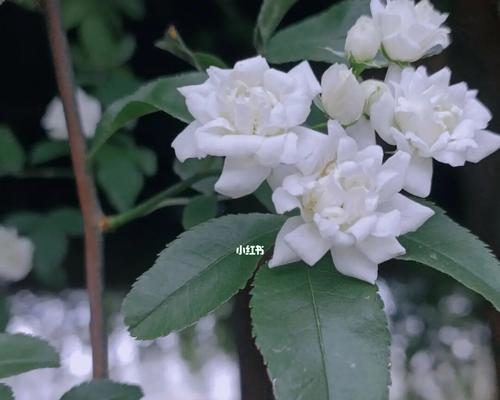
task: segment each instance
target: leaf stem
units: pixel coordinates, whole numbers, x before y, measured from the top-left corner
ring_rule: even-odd
[[[190,188],[194,183],[212,176],[218,175],[221,171],[208,171],[202,173],[196,174],[188,178],[181,182],[175,184],[151,197],[130,210],[119,214],[103,217],[100,224],[103,231],[107,231],[114,230],[132,221],[147,215],[162,207],[186,204],[185,199],[174,199],[172,197]]]
[[[62,25],[61,13],[59,0],[43,0],[49,43],[51,49],[57,85],[63,105],[68,132],[72,163],[75,177],[79,201],[83,219],[84,232],[86,284],[90,303],[90,337],[92,350],[93,378],[105,378],[108,374],[107,349],[107,340],[103,304],[103,280],[102,276],[103,262],[103,243],[102,232],[99,225],[102,215],[93,177],[86,167],[86,146],[76,100],[74,79],[67,37]]]

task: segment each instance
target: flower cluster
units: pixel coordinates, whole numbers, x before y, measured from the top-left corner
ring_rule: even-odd
[[[298,209],[300,214],[290,217],[279,232],[269,266],[274,267],[301,260],[312,266],[329,251],[338,270],[344,274],[372,283],[377,279],[378,264],[405,253],[397,237],[417,229],[434,214],[431,209],[403,195],[402,191],[421,197],[429,196],[431,188],[433,159],[454,166],[462,166],[466,161],[477,162],[500,148],[500,136],[486,130],[492,115],[465,83],[450,84],[451,74],[448,67],[429,75],[424,67],[414,68],[408,64],[440,51],[450,45],[449,29],[443,25],[447,16],[436,11],[427,0],[416,3],[412,0],[371,0],[371,17],[362,15],[348,32],[345,45],[345,55],[349,65],[335,64],[326,69],[319,83],[306,60],[286,73],[271,68],[261,56],[237,62],[233,69],[208,68],[208,78],[203,84],[179,88],[195,120],[172,143],[179,160],[217,156],[225,157],[224,167],[215,187],[220,194],[235,198],[252,193],[266,180],[273,190],[272,199],[278,214]],[[381,53],[389,63],[385,81],[362,80],[354,66],[368,66]],[[304,126],[314,102],[325,114],[328,134]],[[385,160],[382,147],[376,144],[376,135],[395,149]]]

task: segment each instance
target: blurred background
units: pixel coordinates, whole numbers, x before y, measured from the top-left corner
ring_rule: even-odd
[[[25,152],[24,168],[0,174],[0,224],[14,226],[36,244],[34,271],[22,283],[0,286],[0,329],[37,334],[57,346],[63,360],[61,369],[36,371],[6,380],[13,388],[19,400],[54,400],[75,384],[91,377],[90,349],[87,328],[89,316],[83,276],[81,231],[75,190],[65,143],[58,142],[59,157],[44,157],[43,148],[49,140],[40,123],[49,102],[57,95],[42,15],[26,0],[0,5],[0,47],[2,54],[0,81],[0,125],[14,134]],[[106,309],[108,317],[111,378],[142,385],[146,400],[231,400],[270,399],[270,384],[250,336],[247,291],[188,329],[153,342],[136,342],[129,336],[120,316],[120,302],[135,278],[152,265],[158,252],[182,231],[182,207],[168,207],[109,234],[106,239]],[[417,265],[394,263],[381,267],[381,290],[393,334],[391,400],[499,400],[500,352],[500,315],[487,303],[443,275]],[[153,45],[173,23],[190,48],[219,55],[228,65],[255,54],[252,45],[253,27],[261,1],[212,0],[208,1],[129,0],[62,0],[64,22],[69,34],[78,84],[107,108],[116,99],[134,91],[142,82],[191,69],[189,65]],[[128,128],[111,144],[97,170],[99,183],[113,182],[101,191],[105,213],[116,213],[180,180],[172,169],[174,154],[169,144],[184,125],[162,113],[146,116]],[[479,89],[479,98],[490,108],[494,116],[490,129],[500,133],[500,2],[493,0],[432,0],[439,9],[450,13],[453,44],[441,55],[425,61],[431,71],[449,65],[455,81],[467,81],[471,87]],[[455,169],[438,163],[431,199],[447,210],[453,219],[472,230],[500,256],[500,153],[478,164]],[[285,18],[282,27],[333,5],[333,0],[301,0]],[[235,211],[265,211],[255,199],[247,198],[218,204],[218,215]],[[142,168],[126,158],[131,146],[146,160]],[[320,73],[326,65],[317,64],[313,67]]]

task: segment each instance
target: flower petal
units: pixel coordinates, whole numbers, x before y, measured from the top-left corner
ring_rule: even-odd
[[[299,257],[309,265],[312,266],[317,263],[330,248],[331,244],[320,236],[319,231],[313,223],[307,223],[302,225],[301,225],[289,233],[284,237],[285,241],[288,245]]]
[[[292,250],[285,241],[284,238],[287,234],[294,230],[298,227],[304,223],[301,217],[290,217],[284,224],[278,234],[275,241],[274,250],[271,260],[269,260],[268,265],[271,268],[295,262],[300,260],[299,256]]]
[[[347,247],[336,247],[332,248],[331,253],[333,261],[337,270],[343,274],[352,277],[374,284],[377,278],[378,272],[378,264],[370,260],[354,246],[349,246]]]
[[[425,198],[430,194],[431,188],[433,169],[432,158],[426,158],[413,155],[411,158],[407,171],[404,189],[409,193],[419,197]]]
[[[298,199],[282,188],[280,187],[273,192],[272,196],[272,200],[275,206],[277,213],[282,214],[286,212],[290,211],[296,208],[300,207],[300,203]]]
[[[401,255],[405,254],[405,250],[395,237],[379,237],[371,236],[361,242],[357,242],[357,246],[366,257],[377,264],[384,262]]]
[[[361,117],[357,122],[346,129],[347,134],[355,140],[360,150],[371,145],[376,145],[375,132],[370,122],[364,117]]]
[[[172,147],[173,147],[177,158],[182,162],[189,158],[193,158],[198,157],[198,158],[205,157],[206,153],[200,151],[197,146],[196,142],[196,138],[194,134],[201,125],[195,121],[190,124],[176,137],[172,143]]]
[[[478,131],[475,136],[475,140],[478,146],[478,147],[474,149],[470,149],[467,154],[467,161],[475,163],[483,159],[496,151],[500,149],[500,135],[492,132],[484,130],[485,131]]]
[[[255,191],[270,173],[271,169],[257,164],[253,158],[247,157],[226,157],[221,175],[215,185],[215,190],[224,195],[233,198],[238,198],[249,194]]]
[[[399,210],[401,216],[400,225],[400,235],[415,231],[427,221],[431,217],[434,215],[434,211],[430,208],[416,202],[401,194],[396,194],[392,199],[384,203],[383,207],[386,211],[395,210]]]

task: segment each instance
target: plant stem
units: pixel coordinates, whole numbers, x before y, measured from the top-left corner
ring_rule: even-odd
[[[134,220],[149,214],[160,208],[170,205],[183,205],[181,204],[173,204],[168,201],[173,201],[172,197],[188,189],[195,183],[203,179],[213,176],[218,175],[221,171],[207,171],[207,172],[196,174],[158,193],[130,210],[120,214],[104,217],[101,221],[101,228],[105,231],[114,230]]]
[[[103,261],[103,253],[102,232],[99,225],[102,213],[96,192],[95,184],[92,176],[86,168],[86,145],[83,134],[76,99],[73,73],[66,34],[62,26],[60,5],[58,0],[44,0],[44,8],[50,47],[52,55],[58,89],[62,100],[68,132],[72,163],[75,177],[80,206],[83,218],[85,246],[85,262],[86,282],[90,305],[90,333],[93,363],[93,378],[104,378],[108,375],[107,358],[107,339],[105,327],[103,304],[103,281],[102,277]]]

